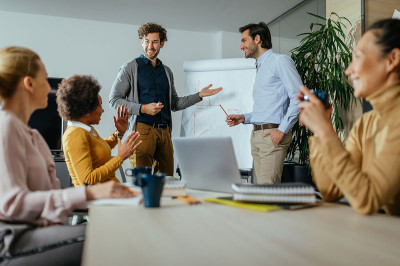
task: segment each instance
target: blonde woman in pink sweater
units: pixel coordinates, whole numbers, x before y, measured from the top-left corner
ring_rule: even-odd
[[[112,198],[117,197],[124,198],[134,196],[124,185],[113,182],[109,182],[90,187],[60,189],[59,181],[56,177],[55,164],[47,144],[38,132],[27,125],[29,119],[34,110],[46,107],[47,103],[47,97],[50,87],[47,81],[47,75],[45,67],[37,54],[28,49],[20,47],[8,47],[0,50],[0,97],[2,108],[0,112],[0,255],[0,265],[80,265],[85,229],[85,225],[72,226],[66,225],[68,216],[75,209],[85,209],[87,201],[104,198]],[[131,145],[124,145],[127,153],[137,145],[137,135],[131,134],[127,142]]]

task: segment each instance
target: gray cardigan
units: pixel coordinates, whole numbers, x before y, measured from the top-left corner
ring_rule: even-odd
[[[130,114],[129,124],[129,130],[135,130],[136,127],[137,117],[140,113],[141,104],[140,103],[137,82],[138,72],[138,65],[135,59],[123,65],[122,65],[112,87],[109,97],[109,104],[111,108],[117,109],[117,107],[123,105],[127,107]],[[202,100],[198,93],[187,96],[181,97],[178,96],[174,86],[173,74],[169,67],[163,64],[169,84],[169,103],[168,110],[172,121],[171,111],[179,111],[195,104]],[[170,120],[169,126],[172,130],[172,123]]]

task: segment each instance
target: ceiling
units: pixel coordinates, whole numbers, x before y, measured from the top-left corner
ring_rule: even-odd
[[[150,1],[128,0],[0,0],[0,10],[53,16],[101,21],[138,25],[148,22],[155,22],[163,25],[165,28],[172,29],[207,32],[225,31],[232,32],[237,32],[239,27],[252,22],[258,22],[263,21],[268,23],[305,1],[297,0],[154,0]]]

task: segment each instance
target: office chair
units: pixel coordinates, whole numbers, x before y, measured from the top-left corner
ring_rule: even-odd
[[[247,184],[248,183],[252,183],[252,169],[250,168],[242,168],[244,169],[239,169],[242,180],[245,180]]]
[[[121,183],[126,183],[126,181],[127,183],[126,178],[123,167],[122,168],[122,164],[118,169],[120,175],[120,179]]]
[[[69,224],[72,225],[76,225],[84,223],[89,222],[89,220],[88,213],[78,213],[74,211],[74,215],[71,217],[70,218]]]

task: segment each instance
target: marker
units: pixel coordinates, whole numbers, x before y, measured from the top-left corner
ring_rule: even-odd
[[[159,106],[161,104],[160,100],[156,105],[157,106]]]

